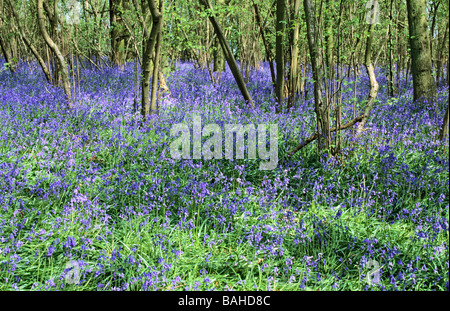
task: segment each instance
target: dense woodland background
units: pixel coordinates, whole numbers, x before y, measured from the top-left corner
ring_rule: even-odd
[[[182,290],[230,289],[251,290],[448,290],[448,180],[449,0],[399,0],[365,1],[347,0],[197,0],[0,0],[0,289],[85,290]],[[258,171],[258,159],[217,160],[171,159],[168,150],[171,125],[182,122],[191,124],[194,112],[202,116],[204,124],[276,124],[279,128],[279,163],[274,171]],[[375,284],[366,280],[376,270]]]

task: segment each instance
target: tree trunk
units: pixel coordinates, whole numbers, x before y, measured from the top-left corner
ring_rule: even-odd
[[[51,82],[51,75],[43,59],[40,55],[35,47],[31,43],[26,36],[26,35],[20,23],[20,21],[14,6],[13,5],[10,0],[6,0],[8,3],[10,7],[17,24],[17,28],[19,29],[19,33],[26,46],[28,47],[40,65],[43,72],[48,82]]]
[[[58,24],[57,1],[54,1],[53,9],[50,8],[47,2],[43,2],[43,8],[47,14],[50,25],[50,32],[49,37],[57,46],[58,36],[57,38],[58,32]],[[51,48],[51,55],[53,67],[53,84],[60,86],[61,84],[61,78],[60,74],[62,70],[58,57],[55,52]],[[63,56],[63,51],[60,49],[60,51]]]
[[[394,87],[393,74],[394,76],[393,69],[393,40],[392,36],[393,26],[392,28],[393,22],[393,6],[394,0],[391,0],[390,5],[389,19],[389,23],[388,30],[389,38],[387,42],[388,50],[388,60],[389,64],[388,83],[388,96],[392,98],[395,94]]]
[[[214,48],[213,54],[214,60],[213,71],[216,72],[224,72],[225,70],[225,62],[222,50],[221,49],[220,42],[218,38],[216,37],[213,44]],[[225,4],[224,3],[224,0],[218,0],[217,2],[221,5]],[[219,14],[218,19],[220,23],[221,21],[221,14]]]
[[[431,62],[430,43],[428,30],[426,0],[406,0],[407,6],[409,30],[409,38],[411,54],[414,95],[414,99],[415,101],[423,97],[434,97],[436,93],[435,86],[432,75]]]
[[[258,7],[256,3],[253,4],[255,10],[255,14],[256,20],[258,24],[265,49],[266,53],[266,56],[269,63],[270,73],[271,71],[272,84],[275,90],[276,83],[276,79],[275,72],[273,64],[273,59],[270,47],[266,39],[263,25],[259,11]]]
[[[233,54],[219,25],[214,15],[210,13],[209,18],[214,28],[215,33],[219,40],[226,60],[234,77],[237,84],[243,96],[245,101],[249,103],[254,107],[253,101],[248,91],[241,73],[235,59]],[[206,9],[210,9],[211,12],[213,12],[213,8],[209,0],[199,0],[200,4]]]
[[[434,0],[433,2],[433,14],[431,27],[430,32],[431,32],[430,43],[430,49],[431,65],[432,71],[435,67],[433,55],[433,36],[436,23],[436,19],[437,11],[441,2],[442,1],[435,2]]]
[[[290,0],[291,2],[292,13],[291,16],[291,23],[293,28],[291,38],[291,61],[289,75],[289,87],[288,108],[291,108],[297,99],[298,89],[299,84],[298,61],[298,55],[299,53],[298,44],[300,25],[298,15],[301,3],[300,0]]]
[[[340,0],[340,5],[337,30],[337,46],[336,50],[337,68],[337,80],[339,84],[337,87],[339,93],[336,97],[335,114],[336,117],[335,124],[336,131],[335,136],[335,146],[336,147],[332,148],[334,157],[340,157],[340,151],[342,148],[342,143],[340,130],[341,126],[342,114],[342,90],[341,85],[344,78],[343,67],[343,61],[341,57],[342,45],[343,45],[342,41],[343,36],[341,30],[341,26],[343,14],[344,4],[344,0]],[[332,58],[331,63],[334,72],[334,68],[333,53],[330,57]],[[333,93],[334,91],[334,74],[333,76]],[[350,69],[350,62],[348,66]]]
[[[334,68],[333,55],[334,45],[333,28],[336,26],[333,24],[332,13],[333,7],[333,3],[328,0],[326,2],[326,5],[327,3],[325,15],[326,13],[326,21],[325,21],[327,25],[326,30],[325,40],[326,42],[326,62],[328,70],[327,69],[328,74],[328,78],[331,79],[334,74]]]
[[[14,57],[9,53],[8,48],[6,43],[7,43],[2,35],[3,31],[2,32],[3,24],[3,20],[4,16],[0,17],[0,50],[4,57],[5,61],[8,65],[9,70],[13,73],[15,72],[15,63],[12,58]],[[0,12],[4,12],[1,1],[0,2]],[[8,35],[7,33],[6,36]]]
[[[118,66],[123,70],[126,60],[125,43],[128,39],[129,35],[125,28],[123,24],[122,16],[122,12],[129,8],[129,0],[109,0],[110,8],[110,23],[111,29],[110,33],[111,45],[111,63]]]
[[[437,71],[436,78],[436,84],[439,85],[440,83],[441,73],[443,57],[444,48],[446,44],[448,34],[449,30],[449,23],[447,20],[446,29],[445,27],[444,35],[440,49],[438,53],[437,66],[436,73]]]
[[[54,42],[49,36],[46,29],[45,20],[43,13],[43,0],[37,0],[37,4],[38,22],[41,33],[45,41],[50,48],[57,57],[57,60],[61,69],[61,77],[63,81],[63,86],[68,102],[68,108],[72,110],[73,106],[70,83],[68,77],[68,70],[67,65],[64,59],[64,57],[61,53],[58,47]]]
[[[10,55],[7,50],[6,45],[4,44],[2,39],[0,35],[0,48],[2,52],[6,62],[8,65],[9,70],[13,73],[15,72],[15,67],[13,61],[10,56]]]
[[[213,54],[214,58],[214,62],[213,71],[216,72],[224,72],[225,70],[225,62],[223,57],[223,53],[221,49],[219,40],[216,38],[214,41],[214,50]]]
[[[157,40],[155,50],[155,54],[153,64],[152,87],[150,106],[152,115],[156,112],[156,99],[158,87],[159,70],[160,64],[161,55],[162,41],[162,34],[163,14],[163,10],[164,0],[160,0],[160,8],[161,16],[158,24],[159,27],[157,36]]]
[[[318,153],[324,149],[329,150],[330,143],[329,139],[330,135],[330,124],[326,105],[324,105],[322,95],[322,87],[321,82],[322,78],[320,72],[318,57],[318,46],[315,40],[316,28],[312,2],[311,0],[303,0],[307,30],[307,35],[312,69],[313,73],[314,87],[315,111],[317,120],[317,125],[318,133],[322,134],[317,138],[318,144]]]
[[[376,77],[374,71],[374,67],[372,63],[372,50],[373,30],[374,24],[370,24],[369,26],[367,40],[366,44],[365,59],[365,66],[367,73],[369,77],[371,87],[369,93],[366,105],[364,111],[364,116],[358,126],[358,130],[357,134],[359,135],[362,133],[370,115],[378,90],[379,86],[377,82]]]
[[[158,38],[159,33],[161,32],[162,26],[162,12],[158,9],[154,0],[148,0],[148,3],[152,17],[153,25],[151,30],[150,35],[147,39],[143,56],[142,79],[141,83],[142,87],[141,113],[144,119],[146,119],[150,112],[150,97],[149,99],[150,88],[151,60]],[[153,75],[153,82],[158,79],[158,75]],[[155,53],[155,57],[154,60],[156,60],[158,53]],[[152,100],[155,98],[152,90]],[[156,67],[156,61],[154,61],[154,67]],[[153,114],[153,107],[152,112]]]
[[[439,138],[441,141],[445,139],[448,135],[449,131],[449,104],[447,104],[447,107],[445,115],[443,120],[443,124],[440,133]]]
[[[280,111],[283,105],[284,99],[285,68],[284,57],[284,53],[283,42],[285,27],[286,19],[285,21],[286,9],[285,0],[277,0],[276,23],[276,86],[275,92],[276,96],[277,104],[276,110]]]

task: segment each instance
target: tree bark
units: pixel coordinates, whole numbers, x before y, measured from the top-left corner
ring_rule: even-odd
[[[285,71],[284,52],[283,40],[284,36],[285,27],[286,19],[285,21],[286,9],[285,0],[277,0],[276,23],[276,87],[275,91],[277,103],[276,111],[280,111],[283,105],[284,99]]]
[[[161,57],[162,37],[163,12],[163,8],[164,0],[161,0],[160,5],[160,9],[161,15],[159,23],[159,28],[157,36],[157,40],[155,50],[155,54],[153,64],[152,86],[151,99],[150,104],[151,114],[155,113],[157,109],[156,104],[156,99],[158,87],[159,73],[160,61]]]
[[[45,41],[50,48],[57,57],[61,70],[60,74],[63,81],[63,86],[68,102],[68,108],[72,110],[73,106],[70,83],[68,77],[68,69],[64,57],[61,53],[58,47],[50,37],[47,32],[45,24],[45,19],[43,13],[43,0],[37,0],[37,8],[38,22],[41,33]]]
[[[36,48],[31,43],[26,36],[26,35],[20,23],[20,21],[14,6],[13,5],[10,0],[6,0],[8,3],[10,7],[17,24],[17,28],[19,29],[19,33],[26,46],[28,47],[40,65],[43,72],[48,82],[51,82],[51,74],[46,65],[45,62],[38,52]]]
[[[110,8],[110,24],[111,28],[110,32],[111,48],[111,63],[118,66],[123,69],[126,61],[125,44],[129,36],[129,35],[123,25],[122,14],[124,10],[128,9],[129,5],[129,0],[109,0]]]
[[[388,58],[389,65],[388,82],[388,96],[392,98],[395,94],[394,87],[393,75],[394,77],[393,68],[393,38],[392,34],[393,30],[392,24],[393,26],[393,8],[394,0],[391,0],[390,3],[389,20],[389,24],[388,28],[389,38],[387,42],[388,52],[389,53]]]
[[[263,25],[259,11],[258,7],[256,3],[253,3],[254,8],[255,10],[255,14],[256,20],[259,26],[260,32],[262,38],[266,53],[266,56],[269,63],[269,66],[271,74],[272,84],[275,90],[276,83],[276,79],[275,72],[273,64],[273,59],[270,47],[266,39],[266,38]]]
[[[438,86],[440,83],[441,73],[443,56],[444,48],[446,44],[448,34],[449,30],[449,22],[447,21],[446,27],[444,32],[444,36],[442,42],[439,52],[437,61],[436,78],[436,82]]]
[[[435,86],[432,75],[430,45],[427,20],[427,15],[426,0],[406,0],[407,6],[409,30],[409,34],[410,50],[412,62],[412,68],[414,95],[414,101],[415,101],[423,97],[434,97],[436,94]]]
[[[364,128],[367,122],[375,100],[378,92],[379,86],[377,82],[374,70],[374,67],[372,63],[372,50],[373,30],[374,24],[370,24],[369,26],[367,40],[366,44],[365,59],[365,63],[364,63],[370,82],[370,86],[371,86],[368,97],[364,112],[364,117],[359,124],[358,127],[357,135],[360,135],[364,130]]]
[[[43,6],[44,10],[47,14],[50,25],[50,32],[49,37],[56,45],[58,40],[57,36],[58,32],[58,24],[57,5],[57,1],[54,1],[53,9],[50,8],[47,2],[43,2]],[[53,81],[56,85],[60,86],[61,80],[60,72],[62,71],[58,57],[55,52],[51,49],[52,62],[54,66],[53,71]],[[60,49],[62,56],[64,52]]]
[[[219,39],[216,37],[213,44],[214,48],[213,54],[214,60],[213,71],[216,72],[224,72],[225,70],[225,62],[223,52],[222,52]],[[218,2],[222,5],[224,4],[224,0],[219,0],[216,2]],[[219,14],[218,18],[220,23],[221,17]]]
[[[299,84],[298,61],[298,55],[299,53],[298,44],[300,25],[298,15],[301,3],[300,0],[291,0],[291,7],[292,11],[291,18],[292,31],[290,49],[291,47],[291,61],[289,71],[289,80],[288,87],[289,91],[288,98],[288,108],[291,108],[297,99],[298,89]]]
[[[4,44],[2,39],[0,35],[0,48],[4,56],[5,60],[8,65],[9,70],[13,73],[15,72],[15,67],[13,62],[11,58],[10,59],[10,55],[7,50],[5,44]]]
[[[0,15],[0,47],[1,53],[2,53],[11,73],[14,73],[16,68],[15,69],[15,64],[10,53],[9,52],[6,44],[4,40],[4,38],[2,38],[3,28],[3,21],[4,17]],[[0,2],[0,12],[4,13],[1,1]]]
[[[433,59],[433,36],[436,23],[436,17],[439,6],[441,2],[439,1],[437,2],[433,1],[433,11],[432,9],[433,14],[431,27],[430,32],[431,32],[430,43],[430,49],[431,65],[432,71],[435,66]]]
[[[150,35],[147,39],[145,49],[143,55],[142,80],[141,79],[142,90],[141,113],[144,119],[146,119],[150,112],[150,97],[149,99],[150,88],[151,60],[158,38],[159,33],[161,32],[162,26],[162,13],[158,9],[154,0],[148,0],[148,4],[151,12],[153,25],[151,30]],[[152,79],[157,81],[159,75],[154,75]],[[156,52],[154,60],[158,57]],[[155,61],[154,63],[154,67],[157,67]],[[152,99],[153,97],[153,90],[152,92]],[[154,111],[152,107],[152,114]]]
[[[444,116],[443,123],[442,127],[440,131],[439,138],[441,141],[445,139],[448,136],[449,132],[449,106],[447,103],[447,107],[446,112]]]
[[[330,142],[330,125],[327,108],[323,101],[322,94],[322,78],[320,72],[318,57],[318,46],[315,38],[316,32],[316,28],[312,3],[311,0],[303,0],[307,29],[308,44],[310,53],[311,65],[313,73],[314,87],[315,110],[317,121],[317,125],[318,133],[322,133],[318,138],[318,150],[319,154],[323,149],[329,150]]]
[[[248,91],[241,73],[235,59],[233,54],[219,25],[213,13],[213,8],[209,0],[199,0],[200,4],[204,7],[205,10],[210,10],[209,18],[214,28],[215,33],[219,40],[226,60],[234,77],[237,84],[246,102],[250,103],[254,109],[254,104],[252,99]]]

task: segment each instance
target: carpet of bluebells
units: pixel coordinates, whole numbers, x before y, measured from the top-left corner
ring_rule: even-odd
[[[179,63],[166,80],[172,94],[160,97],[160,113],[143,123],[140,119],[133,102],[134,64],[128,63],[124,70],[105,68],[102,72],[81,68],[80,94],[76,86],[74,110],[68,112],[62,90],[47,83],[36,64],[22,64],[15,75],[4,69],[0,73],[0,290],[358,290],[449,290],[449,175],[448,140],[442,144],[436,139],[448,101],[448,86],[439,87],[437,101],[413,103],[412,79],[400,81],[399,95],[390,99],[387,94],[386,72],[381,68],[376,69],[380,90],[364,134],[355,138],[352,128],[342,132],[344,146],[341,159],[318,157],[314,142],[289,159],[286,153],[313,133],[315,120],[312,84],[307,80],[308,93],[288,112],[276,113],[267,63],[251,74],[248,87],[256,104],[255,110],[246,106],[230,73],[226,72],[218,84],[212,84],[207,70],[195,69],[190,63]],[[174,138],[169,134],[172,124],[185,123],[191,128],[194,114],[201,115],[203,124],[277,124],[279,132],[277,169],[259,171],[259,159],[177,160],[171,158],[169,147]],[[361,114],[370,87],[367,75],[363,71],[356,82],[357,94],[354,98],[354,80],[345,80],[343,84],[343,123],[353,119],[353,104],[357,107],[356,115]],[[368,282],[379,268],[379,281]]]

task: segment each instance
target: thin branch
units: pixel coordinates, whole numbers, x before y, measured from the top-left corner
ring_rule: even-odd
[[[301,149],[318,138],[319,138],[320,135],[317,131],[316,133],[305,139],[304,141],[288,154],[288,158],[292,156]],[[348,128],[359,122],[363,119],[365,115],[361,115],[347,123],[343,125],[339,128],[340,131]],[[334,127],[330,129],[330,133],[336,131],[336,127]]]

